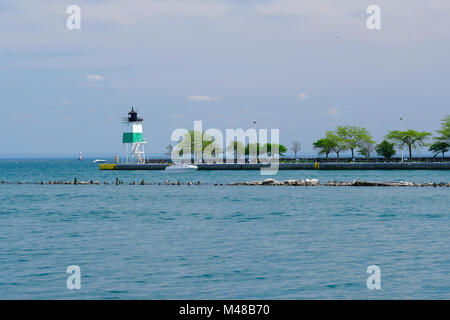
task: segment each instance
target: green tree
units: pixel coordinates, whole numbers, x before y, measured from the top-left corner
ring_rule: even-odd
[[[347,150],[348,150],[348,145],[341,136],[336,133],[338,132],[332,131],[327,131],[326,134],[326,138],[330,140],[331,142],[332,149],[330,149],[336,153],[336,156],[338,160],[339,158],[340,152]]]
[[[409,152],[409,157],[412,158],[412,150],[426,145],[426,141],[431,134],[432,133],[426,132],[419,132],[411,129],[404,131],[395,130],[391,131],[386,135],[386,139],[395,143],[401,148],[407,145]]]
[[[442,154],[442,159],[444,160],[445,153],[449,151],[450,149],[450,144],[444,141],[437,141],[430,146],[429,151],[431,151],[434,153],[434,157],[435,156],[440,153]]]
[[[265,145],[268,155],[272,157],[276,154],[281,155],[279,156],[284,156],[287,151],[287,148],[283,145],[282,144],[266,143]]]
[[[395,156],[396,152],[394,146],[396,144],[388,142],[387,140],[383,140],[380,144],[377,145],[375,149],[378,155],[380,155],[384,157],[385,158],[390,159],[394,154]]]
[[[341,136],[339,136],[336,132],[332,131],[327,131],[325,137],[325,138],[320,139],[313,143],[313,148],[317,150],[319,150],[319,154],[324,154],[326,155],[326,159],[328,159],[329,153],[333,151],[334,152],[336,153],[338,159],[339,159],[339,155],[341,151],[343,151],[347,149],[347,147]]]
[[[173,148],[174,147],[170,144],[165,147],[167,149],[167,153],[166,151],[165,155],[171,155]]]
[[[253,156],[254,156],[258,157],[260,154],[260,143],[248,143],[245,147],[245,154],[250,157]],[[257,152],[256,153],[256,154],[253,153]],[[251,153],[253,154],[250,154]]]
[[[189,149],[191,154],[191,158],[202,158],[203,153],[208,146],[214,148],[212,154],[214,156],[222,152],[222,150],[219,144],[215,142],[215,139],[209,135],[204,131],[200,133],[199,131],[189,130],[179,142],[176,146],[176,152],[178,152],[179,156],[183,156],[183,149]],[[197,151],[195,146],[199,146]]]
[[[442,120],[441,129],[436,131],[441,135],[435,139],[437,140],[446,142],[450,144],[450,115],[448,115]]]
[[[246,148],[242,142],[241,141],[233,140],[227,147],[227,152],[232,152],[235,160],[237,161],[238,158],[240,158],[245,155],[245,152]]]
[[[435,142],[430,146],[429,151],[430,151],[434,152],[434,156],[435,156],[440,153],[442,154],[442,159],[444,159],[445,155],[445,153],[449,151],[450,143],[450,115],[448,115],[442,120],[441,129],[435,131],[440,134],[440,135],[434,138]]]
[[[336,131],[337,135],[341,138],[347,149],[351,150],[352,158],[354,158],[354,150],[359,147],[361,150],[361,145],[362,143],[366,144],[370,141],[372,141],[372,137],[367,129],[362,127],[350,126],[338,126]]]
[[[313,143],[313,149],[318,150],[319,155],[325,154],[326,156],[327,161],[328,159],[329,153],[333,150],[334,142],[331,140],[327,138],[322,138]]]

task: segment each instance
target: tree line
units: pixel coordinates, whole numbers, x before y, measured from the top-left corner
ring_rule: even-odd
[[[410,159],[414,150],[421,147],[428,146],[430,151],[436,156],[441,153],[442,159],[450,149],[450,116],[448,115],[442,120],[441,129],[435,131],[439,134],[433,138],[434,143],[428,143],[428,139],[433,135],[429,132],[422,132],[410,129],[406,130],[391,130],[379,144],[376,144],[369,132],[366,128],[354,126],[339,126],[334,130],[330,130],[325,133],[325,137],[319,139],[313,143],[313,148],[318,151],[319,155],[325,155],[327,160],[331,152],[335,153],[338,159],[341,152],[346,151],[350,151],[353,159],[355,156],[355,151],[368,158],[375,152],[380,156],[389,159],[396,154],[396,147],[400,150],[407,149]]]
[[[170,155],[174,152],[181,157],[186,155],[184,155],[185,150],[189,150],[191,158],[195,158],[197,151],[199,156],[207,150],[211,152],[211,156],[215,157],[224,152],[222,146],[216,141],[215,137],[211,137],[206,131],[198,132],[200,131],[189,130],[183,137],[179,139],[178,143],[174,148],[170,143],[166,148],[167,150],[166,155]],[[226,148],[226,152],[233,154],[235,159],[244,157],[259,156],[267,155],[267,156],[272,157],[276,155],[284,156],[288,149],[287,147],[281,144],[269,143],[262,144],[258,143],[249,143],[245,144],[238,140],[233,140]],[[196,150],[196,145],[198,145],[198,150]]]
[[[319,155],[324,155],[328,160],[330,153],[335,153],[338,160],[341,153],[345,151],[350,151],[353,159],[356,153],[369,159],[371,155],[375,153],[387,159],[392,158],[397,152],[396,148],[399,150],[407,149],[410,159],[414,150],[428,145],[430,151],[436,156],[441,153],[443,159],[446,153],[450,151],[450,115],[448,115],[442,120],[441,129],[435,131],[439,134],[433,138],[433,142],[428,142],[432,135],[430,132],[422,132],[410,129],[406,130],[393,130],[389,131],[381,142],[377,144],[371,135],[368,129],[361,127],[347,125],[345,126],[339,126],[334,130],[327,130],[324,136],[313,143],[313,149],[317,151]],[[235,140],[226,147],[226,151],[232,153],[235,158],[247,157],[255,155],[259,156],[263,154],[271,156],[277,155],[284,156],[288,149],[285,145],[268,143],[261,145],[258,143],[245,143]],[[224,151],[218,143],[204,131],[200,134],[195,135],[193,130],[189,130],[185,137],[179,141],[177,153],[183,157],[183,148],[188,147],[193,158],[196,142],[202,147],[200,152],[204,152],[207,147],[211,150],[213,156],[220,154]],[[290,150],[294,152],[296,158],[301,146],[299,141],[293,141],[292,146]],[[166,147],[168,156],[172,153],[173,148],[170,144]],[[199,141],[195,141],[194,137],[198,137]]]

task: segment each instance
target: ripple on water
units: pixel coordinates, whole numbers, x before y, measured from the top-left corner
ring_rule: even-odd
[[[0,233],[1,237],[0,254],[1,265],[0,296],[4,298],[31,298],[151,299],[159,297],[167,299],[298,298],[330,298],[371,299],[375,294],[366,288],[367,265],[377,264],[381,265],[385,289],[375,293],[377,298],[447,299],[450,294],[449,279],[450,257],[448,235],[450,198],[449,189],[429,188],[402,189],[388,188],[312,188],[199,186],[118,186],[78,187],[63,185],[40,186],[26,185],[0,185]],[[21,175],[27,173],[45,180],[72,180],[75,175],[81,180],[115,181],[116,174],[121,180],[165,181],[166,177],[159,172],[102,172],[90,165],[70,162],[55,165],[56,169],[40,162],[37,169],[22,163],[25,171],[9,170],[0,162],[0,175],[12,181],[25,180]],[[366,180],[450,181],[450,172],[364,172]],[[197,176],[189,176],[185,180],[208,182],[248,181],[261,179],[257,172],[199,172]],[[278,180],[318,177],[322,182],[331,179],[349,181],[359,177],[357,172],[284,172],[276,176]],[[64,285],[66,277],[65,270],[69,264],[81,265],[83,292],[68,292]]]

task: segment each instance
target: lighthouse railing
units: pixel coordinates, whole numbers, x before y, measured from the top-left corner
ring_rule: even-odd
[[[129,122],[129,118],[127,117],[121,117],[121,122],[125,123]],[[137,121],[133,121],[133,122],[137,122],[142,123],[144,122],[143,118],[139,118],[138,116]]]

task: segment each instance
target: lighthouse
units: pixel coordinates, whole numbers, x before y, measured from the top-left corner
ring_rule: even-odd
[[[135,164],[137,163],[141,164],[146,162],[145,161],[144,144],[146,143],[143,139],[143,130],[142,128],[143,118],[138,117],[136,112],[132,106],[132,110],[128,113],[128,117],[124,117],[122,120],[123,124],[123,137],[122,141],[124,146],[125,157],[125,163]]]

